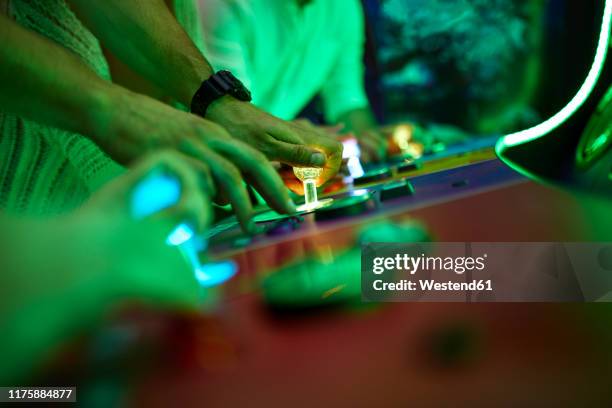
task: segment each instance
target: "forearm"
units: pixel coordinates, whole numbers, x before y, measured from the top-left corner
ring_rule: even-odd
[[[60,128],[88,135],[92,134],[96,126],[97,118],[106,96],[114,86],[100,78],[75,55],[45,38],[23,28],[5,16],[0,15],[0,89],[0,110]]]
[[[93,2],[89,0],[71,0],[71,4],[79,16],[102,43],[118,58],[133,70],[161,89],[168,95],[185,105],[189,106],[191,99],[203,80],[209,77],[213,72],[212,68],[183,30],[162,0],[110,0]]]

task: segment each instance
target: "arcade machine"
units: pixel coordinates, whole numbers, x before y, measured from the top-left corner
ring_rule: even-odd
[[[602,8],[601,27],[592,66],[579,90],[563,109],[537,126],[519,132],[441,149],[431,146],[424,152],[412,140],[413,127],[406,125],[390,129],[397,153],[384,165],[361,167],[353,140],[346,141],[346,176],[319,192],[313,184],[317,169],[295,169],[296,175],[304,183],[305,197],[297,215],[284,217],[261,205],[255,218],[262,232],[253,238],[242,235],[235,219],[228,218],[214,227],[205,237],[195,237],[188,225],[178,226],[167,242],[181,247],[192,263],[210,302],[209,312],[190,317],[142,318],[138,341],[131,343],[107,334],[105,352],[112,355],[113,366],[101,371],[126,374],[112,382],[104,374],[90,377],[80,390],[81,401],[96,400],[102,390],[121,390],[121,401],[138,406],[405,406],[427,404],[433,406],[597,405],[610,404],[609,384],[612,355],[609,351],[609,333],[595,330],[586,311],[559,305],[529,304],[362,303],[360,296],[360,243],[375,241],[403,242],[442,241],[603,241],[612,239],[612,94],[609,56],[612,0],[606,0]],[[142,216],[169,203],[178,194],[171,180],[162,180],[136,194],[134,212]]]

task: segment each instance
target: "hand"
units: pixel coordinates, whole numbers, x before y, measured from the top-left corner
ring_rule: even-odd
[[[201,232],[210,224],[211,216],[210,200],[206,188],[202,188],[202,179],[188,164],[188,159],[180,153],[169,151],[160,151],[142,159],[125,174],[102,187],[77,211],[68,217],[66,230],[75,236],[74,244],[59,249],[76,271],[91,271],[100,275],[113,296],[132,298],[155,304],[160,302],[189,307],[198,305],[198,286],[190,265],[181,257],[176,249],[168,246],[165,241],[170,232],[180,223],[187,222]],[[178,203],[138,221],[133,218],[131,208],[134,189],[146,178],[165,175],[178,179],[180,186],[180,197]],[[211,185],[213,180],[204,180],[205,185]]]
[[[344,124],[339,124],[331,126],[324,126],[316,125],[309,121],[310,120],[299,118],[291,122],[295,124],[309,130],[331,138],[334,140],[338,140],[340,133],[344,128]],[[286,186],[295,193],[300,195],[304,195],[304,190],[303,183],[294,175],[293,167],[286,165],[281,165],[278,171]]]
[[[369,130],[363,131],[356,136],[361,149],[361,161],[365,163],[372,162],[379,162],[385,159],[388,146],[387,140],[383,133],[377,130]]]
[[[210,195],[213,188],[213,182],[208,175],[198,174],[188,164],[189,158],[180,153],[169,150],[160,150],[141,159],[122,176],[113,180],[100,188],[74,215],[88,219],[105,218],[110,222],[128,224],[138,221],[133,219],[131,205],[135,188],[144,180],[151,177],[168,176],[176,179],[180,186],[180,196],[178,202],[145,218],[146,222],[154,222],[158,224],[166,237],[178,225],[185,222],[194,227],[197,233],[203,233],[212,221],[212,214],[210,206]]]
[[[321,176],[317,182],[319,186],[335,175],[339,170],[342,160],[342,144],[319,129],[302,124],[283,121],[260,110],[251,104],[236,100],[228,96],[216,101],[209,107],[207,117],[226,128],[232,136],[246,143],[265,154],[269,160],[277,161],[291,166],[314,167],[320,167],[324,169]]]
[[[113,95],[106,109],[102,109],[98,123],[95,139],[110,156],[122,163],[130,162],[148,151],[167,148],[183,153],[184,160],[206,180],[214,180],[215,199],[220,203],[230,202],[243,229],[251,234],[256,230],[252,218],[253,209],[242,178],[254,186],[275,211],[282,213],[293,213],[295,208],[281,179],[265,156],[251,147],[233,138],[219,125],[191,114],[179,111],[145,96],[120,89]]]
[[[345,123],[339,123],[335,125],[317,125],[313,124],[310,120],[302,118],[297,119],[291,122],[300,126],[312,129],[316,131],[321,131],[325,134],[327,134],[332,137],[337,138],[341,136],[341,132],[345,127]]]
[[[4,290],[0,300],[0,330],[8,334],[0,339],[3,369],[0,373],[0,381],[17,380],[26,376],[32,366],[65,339],[98,323],[102,317],[122,302],[135,302],[175,309],[197,310],[201,303],[201,291],[192,268],[176,248],[165,244],[170,228],[193,215],[204,226],[210,214],[207,196],[200,187],[195,174],[176,153],[161,153],[148,158],[98,191],[84,206],[72,214],[48,220],[1,220],[3,236],[8,238],[2,248],[0,285]],[[140,220],[131,218],[132,191],[143,180],[162,171],[178,179],[182,185],[179,203],[160,213]],[[32,322],[38,322],[33,331]]]

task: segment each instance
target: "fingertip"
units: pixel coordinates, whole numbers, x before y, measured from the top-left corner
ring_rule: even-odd
[[[324,166],[326,162],[326,158],[324,154],[319,152],[315,153],[313,153],[310,157],[310,164],[317,167],[322,167]]]
[[[250,235],[255,235],[258,233],[256,224],[252,218],[250,218],[246,221],[245,226],[245,232]]]
[[[295,204],[291,198],[289,198],[286,203],[286,209],[289,215],[290,214],[294,214],[297,212],[297,208]]]

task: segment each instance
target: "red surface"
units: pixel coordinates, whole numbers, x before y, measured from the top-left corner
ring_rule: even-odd
[[[525,304],[442,304],[408,303],[356,308],[331,309],[301,314],[278,315],[267,310],[260,299],[256,284],[260,275],[314,251],[326,251],[351,245],[363,219],[320,232],[314,230],[305,236],[249,250],[236,255],[244,272],[228,286],[227,298],[212,317],[196,317],[192,320],[175,323],[165,341],[165,352],[131,395],[131,401],[143,407],[168,406],[340,406],[524,406],[583,406],[610,402],[609,383],[612,364],[608,341],[592,323],[599,315],[610,316],[610,308],[581,305]],[[588,215],[572,195],[525,182],[449,202],[396,215],[392,219],[414,219],[423,223],[438,241],[583,241],[593,238]],[[443,365],[433,348],[438,333],[456,327],[467,333],[473,351],[455,364]]]
[[[584,241],[592,239],[592,229],[587,212],[572,195],[530,182],[516,184],[440,204],[398,213],[390,217],[383,213],[370,218],[356,218],[351,221],[320,230],[315,227],[297,236],[287,236],[282,241],[241,251],[232,255],[244,273],[228,285],[230,294],[237,290],[241,292],[249,285],[245,281],[252,281],[252,275],[260,275],[276,269],[290,262],[297,262],[303,257],[317,253],[331,252],[354,245],[358,231],[376,220],[387,219],[396,222],[412,220],[421,223],[435,240],[443,242],[465,241],[492,242]]]

